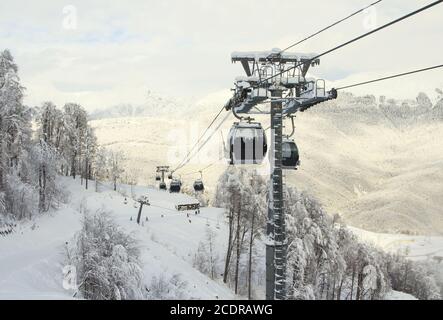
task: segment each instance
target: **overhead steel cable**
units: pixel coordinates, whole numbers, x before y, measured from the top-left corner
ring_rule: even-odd
[[[217,163],[223,159],[217,159],[217,160],[208,165],[197,171],[192,172],[181,175],[184,176],[196,175],[196,174],[204,172],[213,166]]]
[[[301,40],[296,43],[289,46],[282,50],[280,53],[284,52],[302,43],[333,27],[347,20],[356,15],[373,6],[374,6],[383,1],[384,0],[379,0],[375,2],[374,2],[367,6],[354,12],[351,14],[320,30]],[[177,171],[180,167],[187,159],[195,148],[201,141],[210,128],[223,111],[224,107],[223,107],[208,127],[205,131],[200,137],[197,141],[195,145],[193,146],[185,157],[182,162],[180,162],[176,169],[172,171]]]
[[[310,61],[314,61],[319,58],[355,42],[384,29],[404,20],[416,15],[437,5],[443,2],[443,0],[438,0],[407,14],[403,16],[385,24],[375,29],[361,35],[346,42],[326,51],[311,58]],[[273,75],[258,82],[260,84],[268,81],[289,71],[293,70],[305,64],[305,62],[294,65],[294,66],[279,72]]]
[[[440,68],[443,68],[443,64],[439,65],[438,65],[421,69],[419,69],[411,71],[393,75],[388,76],[371,80],[357,83],[336,88],[336,90],[341,90],[373,83],[387,80],[400,77],[409,75],[423,72]]]
[[[224,105],[203,133],[199,138],[192,148],[190,150],[185,157],[173,171],[174,172],[178,170],[179,170],[180,166],[184,163],[195,148],[202,140],[203,138],[210,129],[215,122],[221,114],[225,108]]]
[[[228,118],[231,114],[232,113],[228,113],[218,125],[211,134],[198,148],[194,154],[193,154],[186,159],[181,165],[177,167],[174,171],[175,172],[181,169],[187,165],[199,152],[210,140]],[[199,143],[195,144],[198,145],[198,144]]]
[[[379,0],[375,2],[374,2],[367,6],[354,12],[351,14],[331,24],[326,27],[295,43],[287,47],[279,52],[280,54],[304,42],[316,36],[325,31],[326,31],[339,24],[368,9],[373,6],[374,6],[383,1],[384,0]]]

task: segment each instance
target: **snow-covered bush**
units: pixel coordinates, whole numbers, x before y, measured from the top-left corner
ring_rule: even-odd
[[[108,212],[100,210],[95,213],[85,212],[82,229],[76,236],[75,246],[68,255],[69,263],[77,268],[78,285],[81,296],[86,299],[97,300],[134,300],[143,298],[143,275],[139,258],[139,249],[135,239],[121,230],[114,221]]]
[[[38,212],[38,193],[36,187],[22,179],[17,171],[14,171],[6,176],[5,192],[6,204],[6,211],[11,218],[16,220],[27,219],[31,219],[34,213]]]
[[[215,242],[215,232],[208,227],[207,227],[206,231],[205,240],[200,242],[197,251],[194,256],[193,263],[194,268],[195,268],[204,274],[208,275],[211,279],[215,279],[219,272],[218,264],[219,262],[219,257],[216,251]]]
[[[158,277],[154,276],[147,287],[147,299],[152,300],[179,300],[184,299],[184,291],[188,285],[187,281],[182,280],[180,274],[176,274],[167,279],[164,275]]]
[[[401,291],[412,295],[421,300],[435,300],[442,299],[443,283],[441,265],[434,262],[415,262],[407,259],[400,253],[392,255],[387,255],[388,269],[393,289],[397,291]]]

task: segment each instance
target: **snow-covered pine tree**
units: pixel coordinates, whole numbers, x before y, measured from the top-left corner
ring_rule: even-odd
[[[56,179],[60,169],[60,165],[62,158],[57,148],[62,132],[62,118],[61,113],[52,102],[46,102],[38,109],[37,122],[39,126],[37,133],[37,140],[33,146],[31,154],[31,162],[34,168],[39,194],[39,212],[46,212],[59,201],[64,193],[56,184]]]
[[[83,107],[78,104],[72,103],[67,103],[64,107],[64,119],[65,133],[68,138],[63,146],[63,153],[67,159],[70,166],[70,175],[75,179],[77,175],[82,173],[81,158],[84,138],[86,134],[88,126],[87,118],[87,114]]]
[[[118,190],[117,189],[117,185],[118,181],[122,178],[122,175],[125,171],[123,167],[123,163],[124,157],[123,153],[118,151],[109,151],[108,154],[108,162],[109,172],[110,178],[113,184],[114,191]]]
[[[18,74],[18,68],[11,54],[8,50],[4,50],[0,55],[0,77],[1,81],[0,92],[0,198],[2,202],[0,209],[4,215],[8,214],[14,219],[19,219],[32,216],[37,202],[35,200],[36,192],[30,181],[30,172],[28,157],[30,147],[31,129],[31,110],[22,104],[24,88],[21,86]]]

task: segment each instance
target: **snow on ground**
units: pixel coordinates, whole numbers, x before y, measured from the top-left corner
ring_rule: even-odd
[[[34,222],[29,222],[19,225],[15,232],[9,236],[0,238],[0,299],[69,299],[70,297],[62,286],[63,251],[65,243],[73,237],[76,231],[80,229],[80,213],[68,207],[50,215],[40,217]]]
[[[78,180],[63,177],[63,182],[71,193],[70,202],[56,211],[21,224],[12,235],[0,238],[0,299],[72,299],[72,293],[63,289],[62,282],[63,255],[65,243],[72,240],[76,232],[80,230],[82,215],[80,211],[82,205],[92,212],[103,209],[111,212],[118,224],[137,238],[141,247],[141,259],[144,265],[145,282],[149,285],[153,278],[168,280],[176,274],[187,284],[180,298],[187,299],[235,299],[232,291],[219,281],[213,281],[193,267],[193,258],[201,241],[205,241],[208,228],[216,234],[215,247],[222,263],[228,231],[223,216],[223,210],[216,208],[203,208],[198,216],[194,211],[178,212],[174,207],[179,204],[196,203],[195,199],[183,194],[173,194],[150,187],[131,186],[119,186],[118,192],[114,192],[110,186],[99,186],[99,193],[95,192],[95,185],[91,182],[89,190],[85,190]],[[370,232],[355,228],[350,228],[363,240],[371,242],[385,250],[395,252],[406,247],[410,248],[409,258],[414,259],[425,259],[443,255],[443,237],[431,237],[381,234]],[[134,200],[145,194],[152,205],[144,207],[140,227],[136,222],[139,206]],[[402,294],[393,292],[386,298],[403,300],[413,298]],[[257,274],[262,274],[262,270],[257,265]]]
[[[385,297],[386,300],[400,300],[404,301],[409,300],[418,300],[418,299],[411,295],[406,293],[395,291],[390,291]]]
[[[73,236],[81,227],[80,203],[85,203],[87,208],[92,211],[103,209],[111,211],[118,224],[129,232],[133,232],[141,247],[141,259],[144,265],[145,280],[148,285],[154,276],[168,281],[173,275],[179,275],[181,280],[187,283],[183,293],[183,299],[235,299],[232,291],[223,284],[212,280],[192,267],[192,260],[200,242],[204,239],[207,228],[211,228],[216,234],[217,249],[223,250],[224,237],[227,233],[222,218],[223,212],[219,209],[210,208],[201,210],[201,214],[197,216],[194,212],[189,212],[189,219],[186,212],[179,212],[174,209],[176,204],[190,201],[195,204],[195,199],[182,194],[172,194],[150,188],[134,187],[134,192],[138,195],[147,195],[152,205],[143,209],[142,226],[138,226],[135,221],[138,211],[130,197],[125,205],[125,197],[118,193],[105,188],[99,188],[100,193],[95,193],[93,182],[87,192],[80,184],[79,180],[63,179],[71,193],[70,203],[62,209],[49,215],[37,218],[32,222],[25,223],[13,235],[0,239],[0,299],[70,299],[72,294],[62,288],[63,251],[65,243],[72,240]],[[126,191],[130,194],[130,187],[125,187]]]
[[[379,247],[385,251],[396,253],[401,251],[403,254],[406,248],[409,252],[407,257],[413,260],[425,260],[434,258],[443,257],[443,237],[421,236],[414,236],[399,234],[390,234],[376,233],[352,227],[349,227],[358,237],[364,241],[371,243]]]

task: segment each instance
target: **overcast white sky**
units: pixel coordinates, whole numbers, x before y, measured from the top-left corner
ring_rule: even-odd
[[[249,51],[266,50],[276,47],[283,48],[318,29],[368,4],[375,0],[312,0],[308,1],[288,0],[188,0],[74,1],[66,2],[57,0],[21,1],[0,1],[0,49],[10,48],[19,65],[22,82],[27,89],[26,103],[33,106],[49,99],[60,105],[68,101],[79,102],[90,110],[122,103],[142,104],[148,90],[176,97],[201,97],[229,89],[235,76],[243,74],[241,67],[230,63],[230,52],[242,50]],[[323,58],[320,66],[311,70],[314,75],[332,81],[337,85],[343,85],[380,76],[443,63],[443,4]],[[394,97],[413,98],[419,90],[432,94],[436,87],[443,87],[442,69],[424,74],[364,87],[353,92],[383,94]],[[365,32],[369,14],[362,14],[296,48],[296,52],[321,52]],[[385,0],[377,6],[376,15],[378,26],[434,0]],[[72,4],[77,10],[77,27],[73,29],[63,28],[69,14],[62,9]]]

